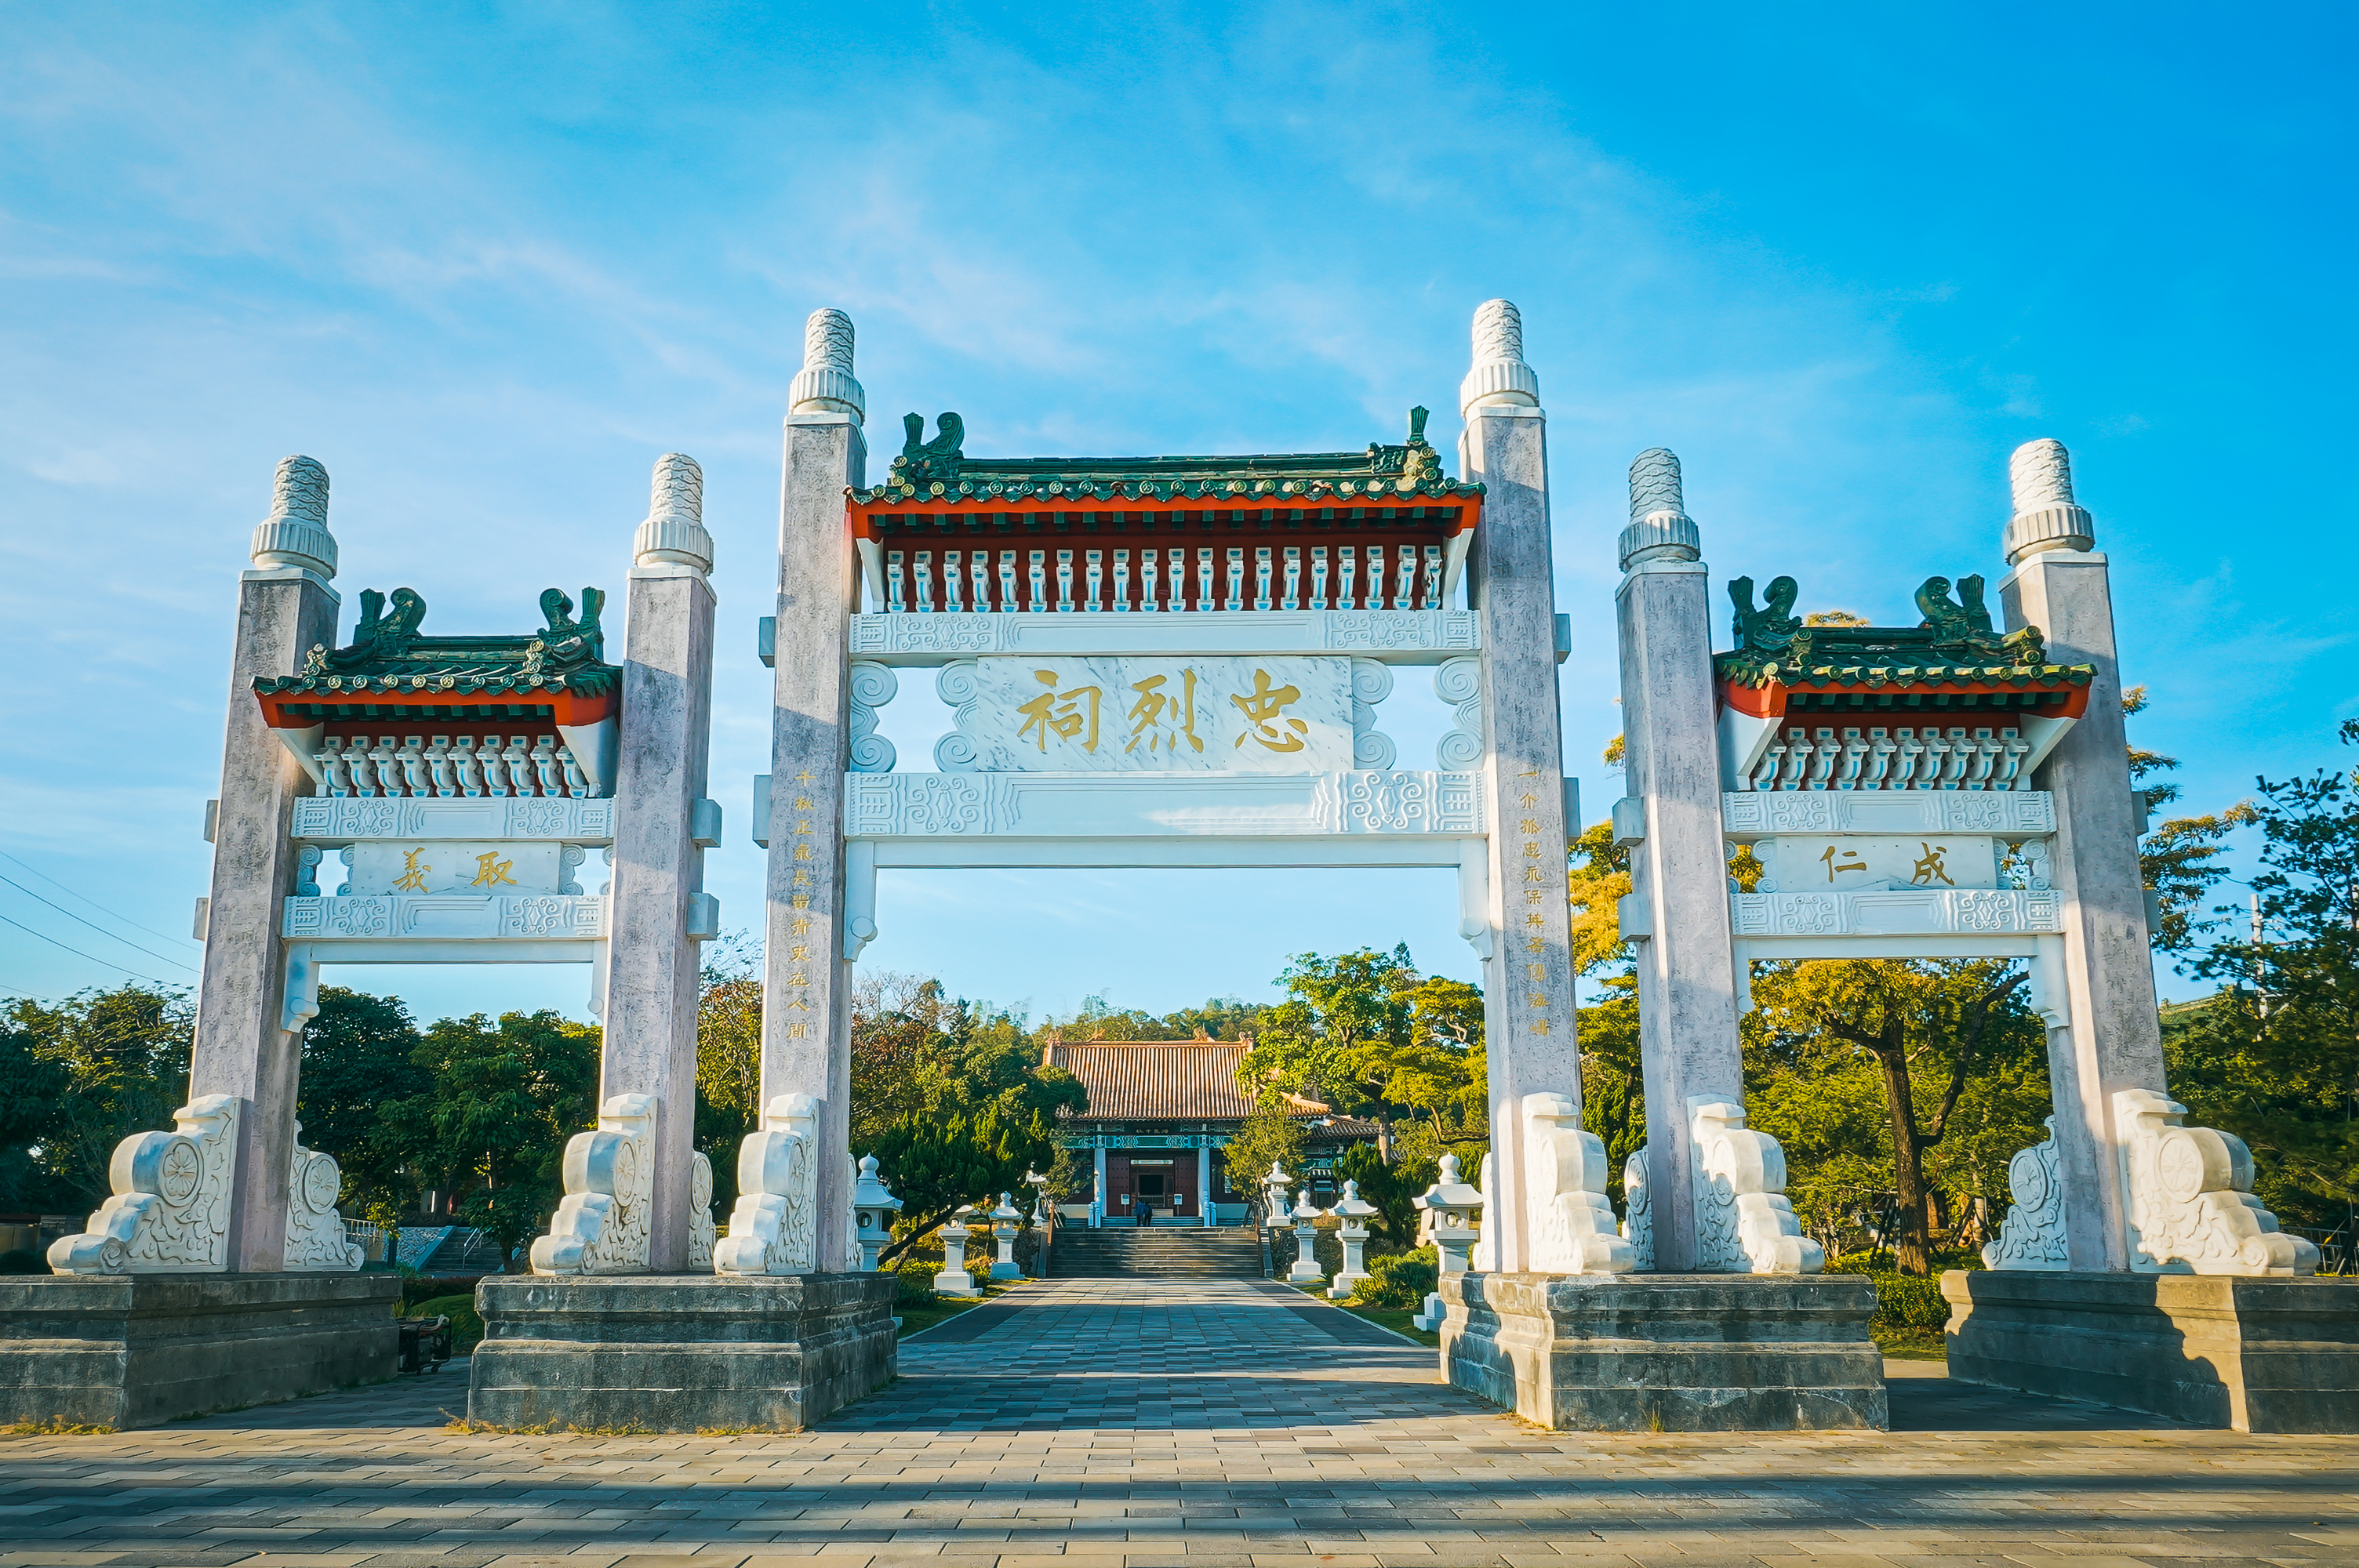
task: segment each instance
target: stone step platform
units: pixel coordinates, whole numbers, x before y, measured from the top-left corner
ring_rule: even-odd
[[[1051,1252],[1050,1275],[1057,1278],[1131,1278],[1258,1279],[1262,1275],[1263,1255],[1258,1233],[1250,1227],[1071,1227],[1059,1228]]]

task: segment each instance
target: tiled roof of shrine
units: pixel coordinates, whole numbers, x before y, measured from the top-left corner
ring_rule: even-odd
[[[2086,687],[2095,673],[2092,665],[2057,665],[2047,660],[2042,631],[2030,625],[2003,635],[1995,632],[1984,601],[1984,579],[1972,575],[1957,581],[1955,601],[1947,578],[1930,577],[1914,595],[1925,621],[1917,627],[1880,627],[1849,624],[1809,624],[1790,613],[1798,590],[1793,578],[1778,577],[1766,589],[1766,608],[1756,608],[1751,578],[1734,578],[1727,587],[1735,606],[1735,648],[1714,655],[1716,671],[1724,682],[1735,687],[2000,687],[2027,692]]]
[[[1089,1094],[1087,1107],[1075,1119],[1085,1121],[1198,1121],[1241,1120],[1252,1112],[1253,1101],[1237,1087],[1236,1069],[1252,1043],[1199,1039],[1185,1041],[1049,1043],[1044,1049],[1043,1065],[1065,1069],[1081,1081]],[[1300,1119],[1328,1117],[1332,1126],[1320,1130],[1326,1136],[1375,1136],[1375,1125],[1332,1114],[1316,1102],[1291,1096]]]
[[[605,595],[595,588],[583,589],[581,618],[574,618],[574,600],[554,587],[539,596],[545,624],[538,633],[510,636],[425,636],[418,631],[428,608],[420,595],[403,587],[387,598],[373,589],[361,593],[361,615],[353,644],[334,650],[315,644],[299,675],[255,677],[255,689],[265,697],[350,698],[363,694],[483,695],[504,693],[569,693],[584,697],[603,696],[615,690],[620,669],[604,662],[600,615]]]
[[[1336,504],[1413,505],[1482,495],[1483,485],[1443,476],[1439,455],[1424,437],[1426,409],[1411,409],[1408,439],[1401,444],[1373,443],[1362,452],[1133,458],[973,459],[962,454],[963,421],[953,412],[940,416],[935,439],[924,441],[921,416],[906,416],[907,440],[883,485],[851,492],[855,503],[987,504],[1025,501],[1236,502],[1263,505]]]

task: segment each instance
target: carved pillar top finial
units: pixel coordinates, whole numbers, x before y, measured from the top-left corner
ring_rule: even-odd
[[[1492,299],[1480,306],[1473,316],[1472,364],[1461,385],[1462,418],[1481,405],[1538,407],[1538,378],[1523,358],[1521,313],[1506,299]]]
[[[2074,501],[2069,453],[2059,440],[2042,438],[2017,448],[2009,465],[2014,514],[2005,532],[2003,549],[2010,567],[2044,549],[2087,551],[2094,548],[2093,519]]]
[[[790,414],[840,413],[849,415],[855,424],[864,422],[864,390],[853,375],[854,330],[850,317],[840,308],[823,308],[813,311],[806,320],[804,364],[790,386]]]
[[[689,566],[701,573],[710,572],[713,558],[713,540],[701,520],[702,478],[700,466],[688,455],[673,452],[659,457],[653,470],[649,514],[637,527],[634,544],[636,565],[646,568],[667,563]]]
[[[1683,510],[1683,481],[1679,459],[1669,449],[1658,448],[1643,451],[1632,462],[1629,472],[1630,522],[1619,537],[1616,553],[1622,570],[1649,560],[1695,561],[1701,557],[1700,530]]]
[[[328,528],[329,476],[321,464],[307,456],[294,455],[281,460],[276,470],[271,513],[255,530],[249,552],[255,567],[291,567],[308,569],[331,579],[335,574],[338,557],[336,543]]]

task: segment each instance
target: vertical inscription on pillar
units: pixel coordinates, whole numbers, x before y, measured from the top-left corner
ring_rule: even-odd
[[[1527,770],[1518,779],[1513,835],[1513,863],[1520,867],[1516,886],[1522,897],[1515,911],[1523,916],[1519,932],[1510,932],[1510,965],[1521,965],[1516,971],[1528,1012],[1526,1027],[1532,1035],[1550,1036],[1554,1019],[1550,1011],[1560,995],[1561,946],[1549,943],[1546,911],[1552,896],[1560,908],[1564,903],[1562,833],[1549,834],[1539,813],[1545,798],[1540,792],[1542,774]],[[1513,939],[1520,934],[1520,952]]]
[[[829,961],[829,946],[820,933],[819,922],[826,910],[815,902],[819,892],[812,869],[816,851],[816,804],[809,790],[818,776],[806,766],[794,775],[790,804],[792,867],[786,928],[789,942],[786,955],[788,965],[782,989],[783,1036],[790,1041],[820,1038],[821,1023],[813,1018],[810,975],[815,968]]]

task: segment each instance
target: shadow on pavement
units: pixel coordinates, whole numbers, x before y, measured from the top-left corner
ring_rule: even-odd
[[[2170,1418],[2099,1404],[1949,1379],[1941,1362],[1886,1361],[1886,1378],[1892,1432],[2027,1432],[2199,1430]]]

